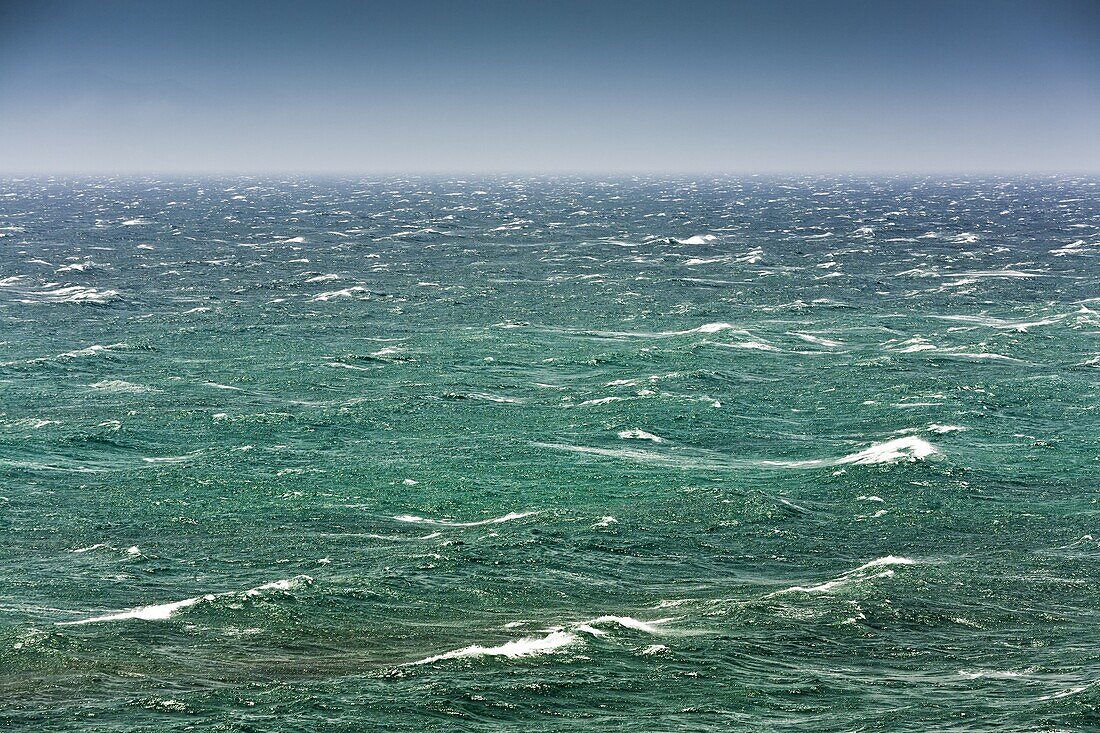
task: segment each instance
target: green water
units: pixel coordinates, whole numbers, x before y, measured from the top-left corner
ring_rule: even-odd
[[[0,728],[16,731],[596,731],[1086,731],[1100,726],[1100,536],[1097,483],[1100,453],[1100,197],[1094,179],[492,179],[6,180],[0,210]]]

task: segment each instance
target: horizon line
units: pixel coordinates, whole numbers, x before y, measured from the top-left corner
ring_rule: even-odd
[[[52,177],[87,178],[155,178],[288,177],[311,178],[384,177],[419,177],[428,178],[451,177],[505,177],[509,176],[621,178],[640,177],[720,177],[731,178],[776,177],[948,178],[955,177],[989,177],[994,178],[1059,177],[1100,178],[1100,170],[1074,169],[920,170],[854,169],[821,170],[817,169],[733,170],[647,169],[611,170],[589,169],[502,169],[480,170],[442,169],[405,170],[395,169],[344,169],[322,170],[294,169],[228,169],[218,170],[168,169],[122,170],[72,169],[0,170],[0,180],[27,179]]]

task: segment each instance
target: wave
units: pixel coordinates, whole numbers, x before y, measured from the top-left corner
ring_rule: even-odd
[[[597,627],[604,625],[616,625],[622,628],[653,634],[666,633],[658,626],[672,620],[671,618],[643,621],[627,616],[604,615],[593,619],[576,623],[569,627],[552,629],[544,636],[528,636],[494,646],[472,645],[434,655],[409,663],[411,665],[419,665],[454,659],[489,657],[522,658],[554,653],[564,648],[583,643],[582,633],[593,637],[604,638],[608,633]]]
[[[930,316],[939,320],[959,322],[972,324],[976,327],[983,326],[1001,330],[1009,330],[1021,333],[1027,332],[1030,328],[1055,324],[1065,318],[1066,314],[1057,315],[1032,321],[1015,321],[983,315],[936,315]]]
[[[61,285],[59,286],[46,286],[39,290],[27,292],[18,302],[31,304],[46,303],[105,304],[121,299],[120,292],[112,290],[99,290],[95,288],[76,285]]]
[[[529,327],[545,332],[605,338],[640,338],[644,339],[661,338],[669,338],[697,334],[709,334],[729,330],[733,330],[748,337],[749,333],[727,322],[709,322],[690,329],[661,331],[615,331],[595,329],[583,329],[555,326],[535,327],[528,324],[510,323],[497,324],[497,328],[515,329]]]
[[[105,543],[99,543],[88,546],[74,549],[70,550],[70,552],[79,554],[88,552],[100,549],[108,548],[110,546]]]
[[[397,521],[412,523],[418,523],[452,527],[473,527],[493,524],[497,524],[538,514],[538,511],[528,511],[526,512],[512,512],[498,517],[482,520],[470,522],[457,522],[450,520],[439,520],[421,517],[414,515],[399,515],[392,518]]]
[[[674,240],[676,243],[686,245],[704,245],[715,241],[718,239],[716,235],[708,234],[703,235],[694,235],[685,239],[678,239]]]
[[[868,465],[884,463],[894,463],[904,461],[915,461],[936,454],[937,450],[929,443],[915,436],[908,436],[873,445],[863,450],[843,457],[837,460],[836,464],[851,464]]]
[[[576,405],[577,407],[594,406],[602,405],[622,401],[626,401],[631,398],[616,396],[608,396],[610,397],[597,398],[586,400]]]
[[[472,657],[501,656],[513,659],[550,653],[580,641],[580,637],[573,633],[562,631],[555,631],[543,637],[526,637],[496,646],[487,647],[475,644],[459,649],[431,656],[411,663],[415,665],[432,663],[452,659]]]
[[[815,459],[788,461],[761,461],[764,465],[789,468],[853,465],[873,465],[887,463],[914,462],[939,453],[937,449],[926,441],[915,436],[907,436],[879,443],[875,443],[864,449],[835,459]]]
[[[1095,246],[1095,243],[1089,243],[1082,239],[1078,239],[1073,242],[1058,248],[1049,250],[1049,252],[1055,256],[1077,255],[1089,253],[1088,247]]]
[[[627,616],[605,615],[591,620],[577,626],[577,628],[586,627],[592,628],[604,624],[613,624],[628,629],[640,631],[651,634],[660,634],[666,632],[660,626],[673,620],[671,617],[658,619],[650,621],[643,621]]]
[[[644,440],[656,443],[662,443],[666,440],[659,436],[640,429],[631,429],[617,432],[619,438],[623,439]]]
[[[800,332],[789,332],[790,334],[808,343],[829,347],[835,347],[844,346],[843,342],[838,341]]]
[[[647,463],[683,465],[698,469],[749,468],[787,468],[792,469],[913,462],[938,454],[938,450],[931,444],[917,436],[906,436],[879,443],[874,443],[863,449],[838,458],[792,460],[723,458],[713,451],[697,451],[693,453],[682,451],[675,453],[636,449],[613,449],[555,443],[532,443],[537,447],[630,460]]]
[[[270,590],[278,590],[287,591],[299,586],[312,584],[313,579],[306,575],[298,575],[293,578],[274,581],[241,592],[236,591],[214,594],[206,594],[172,602],[142,606],[110,614],[77,620],[55,622],[55,625],[62,626],[130,620],[160,621],[169,619],[179,610],[202,603],[213,602],[220,598],[237,596],[254,597],[259,596]]]
[[[103,269],[112,267],[108,264],[96,263],[90,260],[83,262],[76,262],[66,265],[61,266],[54,271],[55,273],[70,272],[82,272],[89,269]]]
[[[890,567],[898,565],[911,565],[916,564],[914,560],[908,558],[891,555],[870,561],[854,569],[848,571],[829,581],[815,585],[809,586],[796,585],[767,595],[766,599],[777,595],[793,593],[815,594],[832,592],[851,584],[879,578],[892,577],[896,572]]]
[[[114,379],[112,380],[103,380],[88,385],[90,388],[106,392],[119,393],[131,393],[135,394],[140,393],[159,392],[160,390],[128,382],[123,380]]]
[[[127,344],[123,342],[113,344],[105,345],[94,344],[85,348],[59,354],[55,359],[70,359],[97,355],[115,350],[127,348]]]
[[[311,298],[312,301],[324,302],[338,298],[353,298],[357,297],[363,300],[363,296],[359,294],[369,293],[368,288],[362,286],[353,286],[345,289],[320,293]]]

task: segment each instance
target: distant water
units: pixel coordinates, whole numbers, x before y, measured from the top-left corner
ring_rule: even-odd
[[[1100,183],[1083,179],[488,179],[6,180],[0,199],[0,729],[18,731],[1083,731],[1100,727]]]

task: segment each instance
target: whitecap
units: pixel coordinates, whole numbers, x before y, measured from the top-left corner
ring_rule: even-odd
[[[813,594],[828,593],[851,584],[879,578],[892,577],[896,572],[890,567],[898,565],[914,565],[915,561],[908,558],[891,555],[870,561],[854,569],[848,571],[829,581],[815,585],[809,586],[796,585],[767,595],[768,598],[783,594],[796,593]]]
[[[207,595],[166,603],[138,607],[127,611],[95,617],[73,621],[55,622],[59,626],[84,624],[135,619],[146,620],[167,620],[178,610],[195,605],[204,601],[213,601],[217,597],[211,593]]]
[[[432,656],[410,663],[416,665],[452,659],[491,656],[500,656],[512,659],[552,653],[567,646],[577,643],[580,639],[576,634],[563,631],[555,631],[543,637],[526,637],[496,646],[488,646],[474,645]]]
[[[672,618],[663,618],[650,621],[643,621],[627,616],[606,615],[584,622],[584,625],[592,627],[604,624],[613,624],[628,629],[640,631],[651,634],[659,634],[664,633],[664,629],[658,628],[663,624],[668,623]]]
[[[577,407],[594,406],[627,400],[628,398],[616,396],[609,396],[609,397],[590,399],[577,404]]]
[[[942,320],[969,323],[978,326],[984,326],[1004,330],[1010,330],[1023,333],[1034,327],[1054,324],[1065,318],[1066,314],[1057,315],[1033,321],[1015,321],[983,315],[972,316],[968,315],[935,315],[931,317]]]
[[[487,401],[499,403],[518,404],[524,402],[521,399],[513,397],[496,395],[488,393],[473,392],[465,395],[467,398]]]
[[[414,515],[399,515],[392,518],[397,521],[412,523],[421,523],[441,526],[458,527],[471,527],[502,523],[531,516],[540,513],[537,511],[529,511],[525,512],[513,512],[497,517],[483,520],[468,522],[456,522],[452,520],[439,520],[421,517]]]
[[[549,629],[547,635],[542,637],[525,637],[495,646],[472,645],[419,660],[410,664],[417,665],[452,659],[497,656],[513,659],[553,653],[565,647],[579,643],[583,640],[576,632],[581,632],[597,638],[607,637],[607,633],[598,627],[608,625],[616,625],[624,628],[651,634],[666,633],[659,626],[673,619],[665,618],[649,621],[643,621],[627,616],[605,615],[590,620],[574,623],[567,629],[558,627]]]
[[[666,440],[659,436],[640,429],[631,429],[617,432],[618,438],[625,439],[644,440],[656,443],[662,443]]]
[[[98,543],[93,545],[75,549],[69,550],[73,553],[80,554],[92,551],[110,547],[105,543]]]
[[[59,354],[56,358],[61,359],[75,358],[92,356],[118,349],[125,349],[128,344],[121,342],[113,344],[105,345],[95,344],[84,348]]]
[[[42,418],[28,418],[14,420],[6,424],[12,427],[24,427],[37,430],[52,424],[60,424],[60,421]]]
[[[713,322],[711,323],[707,323],[690,330],[675,333],[683,334],[696,333],[714,333],[722,331],[735,329],[734,325],[724,322]]]
[[[87,385],[92,389],[108,392],[119,393],[131,393],[135,394],[140,393],[156,392],[160,390],[128,382],[123,380],[114,379],[112,380],[103,380]]]
[[[829,467],[843,465],[869,465],[889,463],[913,462],[927,458],[938,453],[937,449],[927,442],[915,436],[907,436],[879,443],[875,443],[862,450],[837,458],[791,460],[719,458],[713,451],[703,453],[699,451],[691,453],[682,450],[676,454],[652,450],[628,449],[614,449],[556,443],[532,443],[537,447],[630,460],[647,463],[679,465],[698,469],[717,468],[776,468],[791,469]]]
[[[685,245],[704,245],[715,241],[719,238],[715,235],[709,234],[703,235],[694,235],[686,239],[679,240],[675,240],[677,243]]]
[[[28,293],[28,297],[18,300],[22,303],[38,303],[42,302],[55,303],[76,303],[105,304],[118,299],[121,295],[115,290],[99,290],[95,288],[75,285],[64,285],[62,286],[46,286],[39,290]]]
[[[797,332],[790,332],[790,334],[806,342],[828,347],[834,347],[843,346],[842,342],[837,341],[809,334]]]
[[[791,468],[848,465],[871,465],[887,463],[912,462],[926,458],[938,452],[934,446],[915,436],[907,436],[879,443],[875,443],[865,449],[834,459],[816,459],[785,461],[761,461],[762,465]]]
[[[916,337],[902,342],[894,349],[899,353],[914,353],[931,350],[937,350],[938,347],[930,343],[922,337]]]
[[[367,288],[362,286],[354,286],[340,290],[320,293],[312,298],[313,301],[318,301],[323,302],[338,298],[345,298],[362,297],[360,294],[369,292]]]
[[[179,610],[202,603],[214,601],[221,597],[240,595],[240,592],[227,592],[215,594],[207,594],[166,603],[142,606],[119,612],[79,620],[55,622],[58,626],[76,625],[136,619],[151,621],[167,620]],[[293,578],[267,583],[245,591],[242,594],[251,597],[257,596],[269,590],[288,590],[298,586],[312,584],[313,579],[306,575],[300,575]]]
[[[701,258],[692,258],[685,260],[683,264],[686,266],[693,266],[723,262],[727,262],[730,258],[726,256],[715,256],[717,257]]]
[[[81,272],[91,268],[100,268],[109,267],[109,265],[105,265],[89,261],[78,262],[67,265],[63,265],[55,270],[55,273],[68,272],[76,271]]]
[[[929,443],[915,436],[908,436],[884,442],[875,444],[861,451],[843,457],[837,460],[836,464],[848,464],[867,465],[885,463],[894,463],[902,461],[914,461],[922,459],[937,453],[936,449]]]
[[[1010,670],[958,670],[959,675],[968,679],[979,679],[986,678],[1007,679],[1016,678],[1024,676],[1024,673]]]

